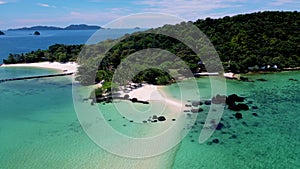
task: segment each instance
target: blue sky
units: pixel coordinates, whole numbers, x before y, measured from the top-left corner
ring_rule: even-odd
[[[299,11],[300,5],[300,0],[0,0],[0,29],[12,28],[37,25],[43,25],[66,26],[70,24],[78,24],[80,23],[102,25],[126,15],[147,12],[155,12],[170,14],[189,20],[194,21],[199,18],[204,18],[208,17],[217,18],[225,16],[230,16],[242,13],[249,13],[259,11],[271,10],[290,11]]]

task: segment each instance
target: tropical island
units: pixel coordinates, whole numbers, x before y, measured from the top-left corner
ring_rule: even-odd
[[[92,30],[103,29],[99,26],[89,25],[84,24],[81,24],[77,25],[70,25],[64,28],[52,26],[39,26],[27,27],[12,29],[8,29],[8,31],[12,31],[29,30]]]
[[[296,68],[300,66],[300,50],[299,46],[300,42],[300,13],[296,11],[290,12],[267,11],[248,14],[242,14],[231,17],[227,16],[219,19],[205,18],[207,19],[200,19],[194,22],[185,22],[175,25],[166,25],[162,27],[124,36],[115,46],[105,53],[105,48],[119,40],[108,40],[86,47],[83,45],[70,45],[56,44],[50,47],[46,50],[39,50],[24,54],[10,54],[7,59],[3,60],[4,64],[27,63],[46,61],[56,61],[60,62],[77,61],[80,66],[77,75],[76,79],[84,85],[89,85],[101,82],[103,79],[106,83],[111,84],[113,73],[123,59],[132,54],[143,49],[154,48],[159,48],[169,51],[182,59],[193,73],[207,72],[205,65],[191,49],[181,42],[173,38],[160,34],[152,33],[167,30],[173,30],[175,34],[184,34],[186,39],[193,41],[193,32],[184,32],[180,31],[181,27],[191,23],[197,26],[210,40],[214,46],[222,62],[225,72],[242,73],[261,71],[283,70],[285,68]],[[150,84],[161,85],[168,84],[174,80],[170,74],[176,74],[179,76],[184,76],[186,70],[169,70],[167,72],[157,69],[148,69],[141,72],[132,79],[134,83],[146,82]],[[166,56],[159,53],[151,58],[146,58],[145,62],[162,59]],[[98,60],[102,60],[96,68],[94,65]],[[87,75],[87,72],[94,72],[95,76]],[[203,50],[203,55],[207,55],[207,51]],[[172,62],[168,62],[167,65],[172,65]]]

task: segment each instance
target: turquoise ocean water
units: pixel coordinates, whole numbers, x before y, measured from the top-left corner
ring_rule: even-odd
[[[207,114],[208,106],[202,106],[205,111],[199,114],[195,125],[179,146],[178,150],[173,152],[173,157],[169,159],[168,166],[161,166],[161,168],[189,168],[193,169],[206,168],[300,168],[300,144],[299,126],[300,97],[299,92],[300,72],[284,72],[276,73],[247,76],[254,80],[262,77],[268,81],[242,82],[227,80],[227,94],[235,93],[245,97],[249,106],[255,106],[259,108],[242,111],[243,119],[237,120],[233,117],[234,112],[226,109],[220,122],[224,124],[224,128],[215,132],[204,144],[197,143],[197,139]],[[1,168],[102,168],[112,157],[125,163],[137,161],[110,155],[93,143],[83,131],[77,119],[72,100],[72,85],[69,77],[57,77],[51,78],[1,83],[0,88],[1,95],[0,100],[0,160]],[[111,119],[111,125],[126,134],[137,130],[138,125],[132,123],[114,110],[111,104],[100,105],[106,119]],[[0,74],[7,76],[23,76],[29,74],[51,74],[53,70],[30,68],[0,68]],[[210,98],[210,83],[208,78],[197,79],[201,95],[205,98]],[[172,85],[165,88],[166,92],[176,98],[178,91],[177,85]],[[110,168],[123,168],[115,164],[111,164]],[[213,143],[212,139],[218,139],[220,143]],[[290,78],[296,79],[299,81],[289,80]],[[258,117],[251,114],[257,113]],[[144,168],[151,168],[150,166]]]
[[[178,152],[175,161],[174,168],[178,169],[183,168],[242,168],[300,168],[300,135],[298,134],[300,130],[300,119],[299,115],[300,107],[300,72],[288,72],[253,75],[247,76],[254,80],[262,78],[268,81],[242,82],[227,80],[227,94],[236,94],[246,97],[246,102],[250,107],[250,111],[240,111],[243,115],[243,119],[238,120],[233,117],[235,112],[225,109],[221,122],[225,126],[221,130],[217,130],[208,141],[202,144],[197,143],[197,140],[207,114],[203,113],[199,114],[198,118],[189,135],[184,139]],[[207,78],[198,79],[198,83],[200,91],[205,97],[209,95],[207,88],[210,84]],[[175,97],[178,92],[175,85],[168,88],[168,92],[173,93]],[[213,143],[213,139],[218,139],[220,143]],[[259,109],[252,109],[252,106],[257,106]],[[288,80],[290,79],[297,79],[298,81]],[[253,116],[254,112],[259,116]],[[209,107],[202,106],[206,109]]]

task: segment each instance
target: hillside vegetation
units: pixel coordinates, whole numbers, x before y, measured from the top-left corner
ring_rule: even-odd
[[[185,22],[174,25],[168,25],[158,28],[126,35],[119,40],[109,40],[93,45],[86,46],[78,45],[67,46],[63,45],[56,45],[52,46],[47,50],[40,50],[24,54],[11,54],[3,63],[33,62],[44,60],[58,61],[65,62],[71,60],[77,59],[81,66],[79,70],[77,79],[84,84],[90,84],[95,82],[95,74],[97,83],[103,79],[111,81],[114,72],[118,67],[122,60],[128,56],[144,49],[157,48],[165,50],[175,55],[184,61],[192,72],[206,71],[210,62],[217,62],[217,60],[211,60],[207,59],[211,55],[218,54],[222,62],[225,71],[231,71],[236,73],[248,71],[251,66],[253,71],[258,68],[277,65],[278,69],[288,67],[300,67],[300,13],[296,11],[294,12],[260,12],[249,14],[243,14],[231,17],[227,16],[219,19],[200,19],[194,22]],[[147,69],[134,76],[134,82],[147,81],[154,84],[166,84],[172,79],[171,74],[174,74],[185,75],[187,70],[178,70],[179,62],[171,60],[165,52],[150,53],[151,57],[146,57],[134,62],[140,63],[139,70]],[[211,43],[207,42],[206,38],[195,35],[193,31],[186,31],[182,29],[190,24],[194,24],[206,35],[216,49],[216,54],[212,49]],[[174,35],[182,37],[192,44],[204,44],[196,47],[199,52],[195,52],[188,46],[177,39],[163,34],[165,30]],[[153,63],[161,63],[164,61],[161,68],[166,67],[170,68],[164,71],[157,69],[147,68],[146,64]],[[130,71],[135,71],[132,68],[123,74],[130,77]],[[223,71],[221,68],[214,71]]]

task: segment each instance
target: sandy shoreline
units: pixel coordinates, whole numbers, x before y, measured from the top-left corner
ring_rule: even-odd
[[[158,101],[165,102],[165,103],[168,108],[173,110],[174,111],[182,110],[180,109],[184,108],[184,104],[179,100],[174,99],[172,98],[163,90],[164,86],[157,86],[148,84],[144,84],[143,86],[137,89],[134,89],[127,94],[131,97],[129,98],[136,98],[139,100],[152,102],[150,101]]]
[[[61,71],[65,73],[76,73],[79,66],[77,63],[73,62],[62,63],[56,62],[40,62],[36,63],[29,63],[11,64],[4,64],[0,67],[33,67],[40,68],[53,69]]]

